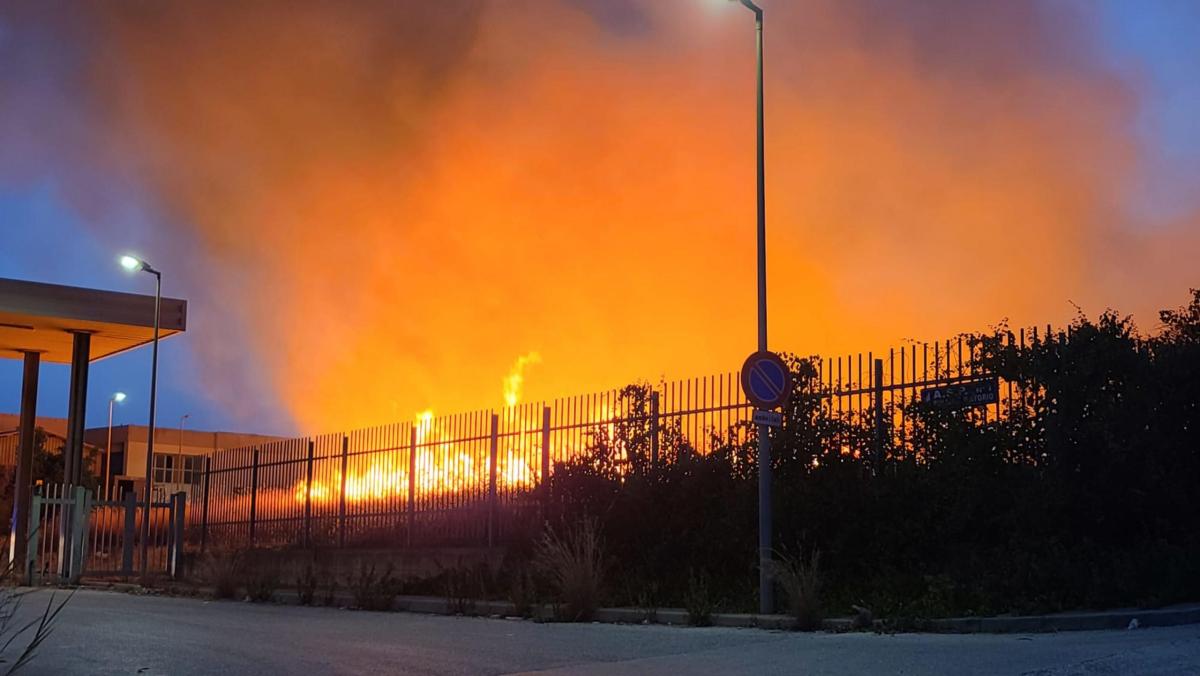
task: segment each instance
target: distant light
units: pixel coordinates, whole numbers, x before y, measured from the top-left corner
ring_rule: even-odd
[[[144,263],[135,257],[128,255],[123,255],[120,259],[120,264],[126,269],[130,271],[136,271],[141,269],[144,267]]]
[[[123,402],[126,398],[126,394],[122,392],[116,392],[112,397],[115,402],[119,403]]]

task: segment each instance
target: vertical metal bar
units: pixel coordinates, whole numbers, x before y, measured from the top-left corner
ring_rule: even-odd
[[[494,547],[496,512],[497,503],[496,496],[498,441],[498,426],[499,416],[493,413],[491,417],[490,432],[490,452],[488,498],[487,542],[489,548]]]
[[[211,456],[206,456],[204,466],[203,490],[201,520],[200,548],[200,552],[203,556],[206,550],[209,509],[209,502],[211,467]]]
[[[416,469],[417,447],[417,424],[412,424],[410,429],[407,482],[407,524],[406,543],[408,547],[412,548],[415,527],[416,501]]]
[[[650,401],[650,459],[652,467],[656,467],[659,462],[660,446],[659,434],[660,422],[660,403],[658,391],[652,391]]]
[[[251,482],[251,494],[249,520],[249,535],[250,547],[255,547],[256,535],[257,501],[258,485],[259,459],[259,450],[256,446],[252,453]]]
[[[303,523],[304,532],[303,537],[304,548],[311,547],[311,520],[312,510],[311,497],[313,481],[314,454],[315,446],[313,439],[308,439],[307,444],[306,473],[305,484],[305,493]]]
[[[175,496],[176,505],[174,511],[172,559],[171,564],[171,578],[179,578],[179,568],[183,553],[185,520],[186,498],[187,494],[181,490]]]
[[[346,535],[346,492],[348,465],[348,444],[349,440],[347,436],[343,435],[342,439],[339,502],[338,520],[339,542],[339,547],[345,547]]]
[[[543,518],[547,518],[551,497],[551,460],[550,455],[551,445],[550,441],[551,429],[551,408],[543,405],[542,418],[541,461],[541,473],[543,508]]]
[[[136,492],[130,491],[124,494],[124,523],[122,569],[122,574],[127,577],[131,576],[133,572],[135,541],[138,532],[137,525],[137,517],[138,505]]]
[[[874,468],[876,476],[881,474],[885,453],[884,430],[883,381],[883,359],[874,359],[874,368],[873,377],[875,418],[874,422],[875,454]]]

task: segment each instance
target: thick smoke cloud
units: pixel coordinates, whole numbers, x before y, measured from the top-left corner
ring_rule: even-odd
[[[133,201],[157,226],[139,235],[156,258],[184,270],[211,394],[249,417],[273,404],[238,399],[260,373],[299,428],[309,431],[407,418],[428,405],[442,411],[501,404],[502,380],[517,356],[536,350],[543,359],[524,385],[527,399],[612,387],[636,378],[694,375],[732,368],[754,343],[753,31],[749,13],[725,2],[480,1],[429,3],[312,2],[20,4],[0,11],[1,178],[11,182],[50,172],[71,202],[104,234],[122,232],[121,206]],[[1195,219],[1150,227],[1127,217],[1123,190],[1138,170],[1137,83],[1116,77],[1097,56],[1086,4],[1021,2],[764,2],[767,13],[767,141],[772,347],[804,353],[868,349],[983,328],[1007,317],[1015,324],[1066,320],[1074,301],[1093,313],[1113,303],[1153,325],[1152,309],[1181,301],[1198,247]]]

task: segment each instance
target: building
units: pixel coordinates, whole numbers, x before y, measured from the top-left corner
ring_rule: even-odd
[[[156,428],[153,464],[153,491],[155,500],[165,500],[168,495],[181,491],[189,494],[189,498],[202,481],[205,458],[218,449],[248,446],[278,440],[275,436],[217,431],[185,430],[160,426]],[[111,495],[116,498],[131,490],[141,494],[145,479],[148,427],[143,425],[122,425],[112,427],[112,453],[109,463],[107,486]],[[108,427],[86,429],[84,436],[85,442],[104,450],[108,440]]]
[[[201,483],[205,457],[217,449],[241,447],[278,440],[275,436],[217,431],[183,430],[159,427],[155,435],[154,484],[155,500],[165,500],[167,495],[181,491],[192,494],[193,488]],[[110,496],[117,498],[131,490],[140,494],[144,484],[148,427],[143,425],[121,425],[112,427],[112,456],[107,456],[108,426],[86,429],[84,433],[84,462],[92,475],[98,477],[109,490],[102,488],[100,498]],[[0,413],[0,467],[13,467],[17,463],[19,415]],[[38,417],[34,426],[45,433],[45,449],[51,453],[61,453],[66,444],[67,419]]]
[[[16,468],[19,448],[19,416],[11,414],[0,414],[0,468]],[[67,445],[67,420],[63,418],[54,418],[38,417],[34,426],[44,434],[43,449],[52,454],[61,454]],[[103,447],[85,441],[82,455],[84,464],[92,474],[96,475],[103,468],[100,462],[103,452]]]

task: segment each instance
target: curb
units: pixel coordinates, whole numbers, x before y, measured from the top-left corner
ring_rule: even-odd
[[[874,631],[899,632],[1008,634],[1103,630],[1174,626],[1200,623],[1200,604],[1188,604],[1158,609],[1123,609],[1093,612],[1070,612],[1050,615],[971,617],[913,620],[909,623],[894,623],[886,620],[874,622]],[[438,615],[469,615],[485,617],[520,617],[511,602],[494,600],[465,601],[467,613],[454,612],[447,598],[432,596],[397,596],[392,605],[393,611]],[[688,626],[688,615],[684,609],[599,608],[592,619],[593,622],[619,624],[654,624],[672,626]],[[786,615],[762,615],[731,613],[713,613],[710,626],[730,628],[753,628],[769,630],[791,630],[793,619]],[[93,590],[129,593],[148,593],[140,585],[121,583],[84,583],[80,588]],[[839,633],[859,630],[852,618],[829,618],[821,622],[822,631]],[[535,607],[531,621],[551,621],[555,619],[553,606],[543,604]],[[295,591],[275,591],[272,602],[283,605],[300,605]],[[353,596],[345,591],[338,591],[329,607],[353,608]],[[211,597],[211,587],[192,587],[194,597]],[[147,590],[152,594],[171,595],[169,590]]]

